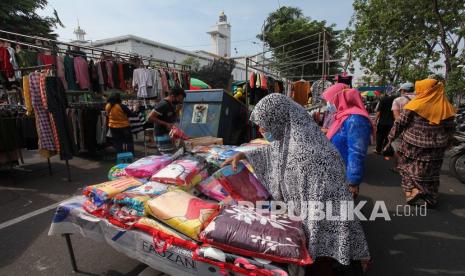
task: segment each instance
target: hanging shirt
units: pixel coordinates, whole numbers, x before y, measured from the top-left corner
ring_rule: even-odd
[[[80,57],[75,57],[74,60],[74,68],[76,76],[76,83],[79,85],[80,89],[89,89],[90,85],[90,81],[88,67],[87,61],[84,58]]]
[[[64,62],[64,58],[60,56],[58,56],[57,59],[57,75],[62,82],[63,85],[66,91],[68,89],[68,85],[66,80]]]
[[[64,58],[65,80],[66,79],[68,85],[68,89],[71,90],[77,90],[76,80],[74,66],[74,59],[71,57],[67,55]]]
[[[152,79],[152,78],[148,69],[142,68],[138,68],[134,70],[133,75],[133,88],[137,87],[137,96],[141,98],[148,98],[149,96],[148,92],[148,88],[153,86]]]
[[[112,88],[116,87],[114,86],[113,71],[113,62],[111,61],[106,61],[105,63],[106,67],[107,79],[107,83],[108,87]]]
[[[310,91],[311,85],[310,87],[310,82],[306,81],[296,81],[298,82],[294,82],[294,90],[293,99],[298,103],[303,106],[305,106],[308,102]]]
[[[13,77],[14,77],[14,72],[13,67],[10,61],[10,55],[8,49],[4,47],[0,47],[0,71],[5,77],[9,79]]]
[[[12,80],[14,81],[15,78],[18,79],[22,78],[21,77],[21,71],[18,70],[19,67],[15,56],[15,51],[12,47],[8,47],[7,49],[9,53],[10,57],[10,59],[9,60],[14,70],[14,77]]]

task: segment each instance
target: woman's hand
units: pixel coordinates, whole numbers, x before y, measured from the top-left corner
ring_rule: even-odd
[[[231,165],[234,172],[235,171],[237,170],[237,165],[239,161],[245,159],[246,157],[244,153],[242,152],[240,152],[238,153],[224,161],[221,167],[226,167],[224,166]]]
[[[349,185],[349,190],[351,193],[354,199],[356,199],[358,197],[359,191],[359,186],[357,185]]]

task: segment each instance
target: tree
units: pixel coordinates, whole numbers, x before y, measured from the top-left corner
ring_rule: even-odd
[[[359,59],[362,66],[379,75],[384,83],[389,82],[393,83],[408,80],[412,81],[426,77],[441,65],[437,63],[444,59],[445,78],[458,65],[456,57],[460,54],[459,42],[463,41],[465,16],[465,4],[461,1],[435,0],[392,0],[388,1],[382,0],[354,0],[354,14],[351,21],[350,28],[346,32],[347,42],[353,51],[355,57]]]
[[[52,30],[58,25],[63,26],[55,9],[52,17],[48,16],[44,17],[40,16],[35,12],[39,9],[43,9],[47,6],[48,0],[2,0],[0,3],[0,28],[9,31],[34,36],[40,36],[53,39],[58,36]]]
[[[236,65],[234,60],[230,59],[220,58],[213,61],[213,62],[207,65],[203,66],[197,71],[192,72],[191,75],[192,77],[197,78],[207,83],[213,88],[221,88],[229,91],[232,78],[232,72]]]
[[[338,39],[338,32],[334,30],[334,25],[327,26],[325,21],[312,20],[304,16],[300,8],[283,6],[274,12],[270,13],[264,24],[263,33],[256,36],[272,48],[273,61],[270,61],[270,66],[274,67],[284,75],[296,79],[300,79],[301,74],[305,75],[318,76],[322,74],[322,65],[315,63],[307,63],[313,61],[322,60],[323,52],[323,31],[327,42],[326,59],[339,59],[342,55],[340,48],[340,43]],[[339,72],[340,63],[330,63],[329,73],[332,74]]]
[[[200,68],[200,63],[198,59],[194,57],[190,56],[183,61],[182,60],[182,64],[186,66],[190,66],[191,70],[196,71],[198,71]]]

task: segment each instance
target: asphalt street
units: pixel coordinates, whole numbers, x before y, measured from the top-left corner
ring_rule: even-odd
[[[55,156],[52,160],[53,175],[49,176],[46,161],[33,152],[28,152],[25,157],[26,164],[16,169],[0,171],[0,226],[0,263],[0,275],[138,275],[146,266],[119,253],[103,243],[97,243],[76,235],[72,236],[78,266],[82,272],[72,273],[65,241],[61,236],[47,236],[54,210],[52,205],[80,192],[83,186],[105,181],[112,162],[93,159],[76,158],[70,161],[72,177],[72,182],[67,181],[64,163],[60,161]],[[404,210],[404,201],[400,186],[400,177],[388,170],[392,165],[390,161],[386,161],[380,156],[371,154],[371,150],[367,158],[365,179],[361,186],[361,195],[359,200],[368,201],[362,212],[369,216],[376,201],[385,201],[391,220],[380,219],[363,222],[373,260],[373,264],[368,275],[465,275],[465,185],[449,175],[446,158],[441,178],[440,197],[440,206],[435,210],[428,210],[426,216],[422,216],[413,210]],[[33,216],[32,212],[48,206],[48,211]],[[5,225],[5,221],[12,224]]]

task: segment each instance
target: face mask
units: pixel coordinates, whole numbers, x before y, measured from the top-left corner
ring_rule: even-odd
[[[328,112],[333,113],[337,111],[335,106],[329,102],[328,101],[326,105]]]
[[[269,142],[271,142],[275,141],[275,140],[272,134],[270,133],[272,132],[267,132],[263,133],[263,136],[265,139],[266,140]]]

